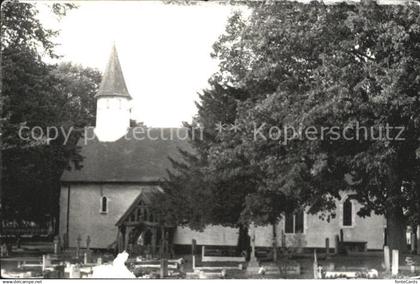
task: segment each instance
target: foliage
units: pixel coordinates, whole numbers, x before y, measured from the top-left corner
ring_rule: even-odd
[[[365,216],[373,212],[387,217],[391,243],[397,237],[396,247],[403,244],[404,217],[402,211],[408,212],[413,202],[411,198],[417,189],[418,161],[416,150],[419,146],[419,60],[419,5],[393,6],[381,6],[368,1],[352,6],[344,4],[329,6],[314,2],[308,5],[283,2],[263,5],[255,10],[248,23],[244,20],[242,27],[227,37],[222,37],[216,45],[216,56],[223,60],[217,80],[234,84],[250,92],[253,99],[242,104],[238,116],[242,133],[240,142],[235,147],[235,151],[243,151],[264,175],[258,189],[263,196],[270,192],[280,192],[304,205],[310,206],[310,213],[334,208],[334,198],[339,198],[340,190],[352,190],[357,192],[356,197],[364,206],[358,214]],[[354,139],[334,138],[331,133],[327,133],[326,139],[308,139],[299,137],[287,143],[274,139],[256,139],[251,134],[255,129],[255,125],[264,125],[262,131],[267,138],[270,128],[291,126],[305,130],[312,126],[319,131],[322,127],[344,129],[357,125],[377,131],[390,125],[392,138],[397,138],[396,129],[404,126],[403,141],[396,139]],[[229,148],[221,150],[214,160],[218,163],[231,163],[222,155],[233,150]],[[230,23],[233,27],[242,26],[236,20]]]
[[[219,205],[223,213],[217,221],[271,223],[281,216],[282,212],[308,206],[310,214],[335,210],[335,200],[340,198],[340,191],[349,190],[355,192],[355,197],[363,206],[359,215],[384,214],[388,221],[388,239],[392,247],[404,249],[404,235],[406,216],[415,222],[419,204],[419,162],[417,154],[419,147],[420,22],[419,5],[381,6],[372,1],[365,1],[356,5],[341,4],[331,5],[315,2],[304,4],[286,1],[276,1],[258,4],[247,20],[238,13],[234,14],[229,21],[225,32],[214,45],[214,55],[220,62],[220,71],[211,78],[212,85],[239,90],[247,95],[231,103],[222,103],[229,114],[229,119],[224,118],[225,113],[213,107],[222,101],[206,92],[201,98],[202,104],[197,120],[203,125],[211,125],[216,121],[235,124],[236,128],[212,135],[196,148],[200,162],[190,168],[206,177],[194,182],[206,189],[215,208]],[[299,132],[292,140],[284,140],[286,136],[285,127],[292,127]],[[314,139],[300,135],[312,126],[319,135]],[[350,131],[346,135],[360,136],[353,139],[334,134],[333,129]],[[390,137],[378,139],[378,132],[391,126]],[[221,202],[227,196],[235,196],[228,201],[239,203],[232,208]],[[357,125],[373,131],[374,136],[364,137],[364,130],[354,129]],[[269,138],[273,129],[278,128],[278,139]],[[403,140],[397,138],[401,127]],[[322,128],[329,130],[320,137]]]
[[[2,107],[2,200],[2,215],[6,218],[12,218],[36,220],[42,219],[44,215],[55,215],[58,211],[59,177],[71,158],[76,154],[75,144],[80,132],[71,129],[93,124],[95,113],[94,96],[102,75],[98,71],[66,63],[51,65],[44,62],[46,56],[56,58],[53,39],[57,32],[44,28],[36,16],[38,12],[35,4],[10,1],[2,4]],[[64,16],[66,11],[74,5],[53,4],[53,12],[60,16]],[[26,139],[34,127],[40,127],[44,134],[34,132],[40,139]],[[46,133],[47,127],[56,127],[58,133],[51,131],[49,137]],[[19,135],[19,131],[23,125],[29,129],[22,132],[24,140]],[[70,138],[66,140],[64,134],[71,133]]]

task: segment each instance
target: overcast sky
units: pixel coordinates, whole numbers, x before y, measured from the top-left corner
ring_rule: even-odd
[[[104,70],[114,40],[115,40],[128,89],[133,98],[132,105],[132,117],[153,127],[179,127],[183,121],[190,121],[196,113],[194,102],[197,98],[197,93],[207,86],[209,77],[217,70],[217,62],[210,57],[213,44],[223,32],[228,18],[237,7],[208,3],[190,6],[178,5],[166,5],[157,1],[130,2],[93,1],[91,2],[78,2],[79,8],[70,12],[59,23],[40,3],[41,19],[46,25],[62,31],[56,41],[60,45],[57,49],[58,54],[65,56],[60,60],[68,61]]]

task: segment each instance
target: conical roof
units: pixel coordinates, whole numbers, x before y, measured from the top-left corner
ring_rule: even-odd
[[[100,87],[96,96],[96,98],[107,96],[111,96],[124,97],[130,99],[132,99],[128,91],[124,78],[120,63],[118,58],[117,49],[114,43],[111,53],[107,66],[103,75],[102,81]]]

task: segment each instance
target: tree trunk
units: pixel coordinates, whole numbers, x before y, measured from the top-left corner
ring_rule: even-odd
[[[165,230],[163,225],[162,224],[160,228],[161,230],[161,246],[160,255],[161,259],[165,258],[166,257],[165,238]]]
[[[237,253],[239,254],[243,254],[243,252],[246,252],[246,257],[248,258],[250,251],[250,239],[248,233],[248,228],[245,226],[240,225],[239,228],[239,232],[237,249]]]
[[[404,253],[408,252],[407,244],[406,239],[406,231],[407,227],[406,225],[406,221],[401,208],[396,208],[389,211],[386,217],[387,219],[387,244],[391,249],[396,249],[400,251],[400,253]]]
[[[273,247],[273,261],[276,262],[277,262],[277,239],[276,226],[276,222],[273,222],[272,227],[273,241],[272,239]]]

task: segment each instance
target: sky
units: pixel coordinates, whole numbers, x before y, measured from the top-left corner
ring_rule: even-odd
[[[90,2],[77,2],[79,8],[71,11],[59,21],[40,1],[40,19],[47,26],[61,31],[55,42],[59,44],[56,50],[62,56],[61,60],[96,68],[103,72],[110,53],[113,41],[115,41],[127,86],[132,98],[132,118],[143,122],[150,127],[180,127],[183,121],[190,122],[197,111],[194,102],[198,100],[197,93],[208,86],[208,80],[218,69],[217,61],[211,58],[212,45],[224,31],[228,18],[237,7],[212,3],[204,3],[197,5],[170,5],[155,1],[94,1]]]

